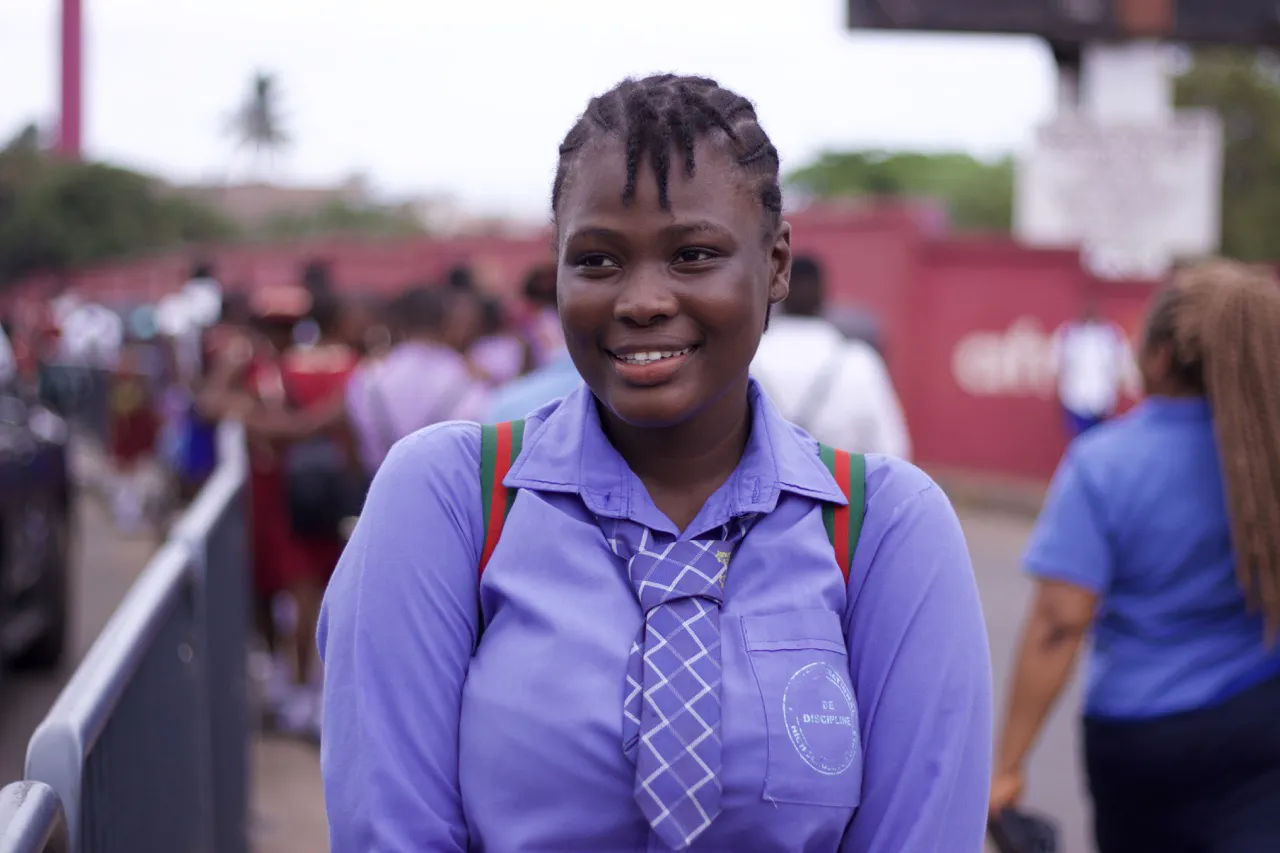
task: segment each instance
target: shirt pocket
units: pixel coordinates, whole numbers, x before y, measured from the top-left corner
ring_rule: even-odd
[[[828,610],[807,610],[768,615],[741,617],[747,652],[765,710],[767,744],[763,794],[766,800],[797,804],[853,808],[860,803],[863,758],[857,702],[849,683],[849,660],[839,616]]]

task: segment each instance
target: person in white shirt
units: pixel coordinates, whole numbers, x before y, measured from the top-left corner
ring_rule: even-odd
[[[1069,438],[1073,438],[1108,419],[1116,410],[1129,356],[1125,336],[1117,325],[1100,317],[1093,305],[1087,303],[1078,319],[1064,324],[1055,335],[1054,350],[1058,371],[1058,391]]]
[[[4,325],[0,323],[0,389],[16,381],[18,373],[17,366],[17,360],[12,346],[10,342]]]
[[[792,264],[790,294],[781,306],[783,313],[773,317],[750,369],[785,418],[828,445],[853,452],[886,454],[909,459],[911,446],[903,412],[883,359],[868,342],[848,338],[824,316],[825,296],[822,271],[816,260],[798,256]]]

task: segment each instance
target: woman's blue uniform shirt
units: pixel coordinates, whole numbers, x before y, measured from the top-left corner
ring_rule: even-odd
[[[1084,435],[1072,443],[1057,472],[1026,552],[1025,565],[1034,576],[1069,583],[1095,592],[1100,599],[1088,667],[1085,714],[1109,718],[1148,718],[1212,705],[1280,671],[1280,656],[1266,649],[1262,616],[1248,612],[1237,580],[1221,470],[1209,405],[1205,398],[1149,398],[1127,414]]]

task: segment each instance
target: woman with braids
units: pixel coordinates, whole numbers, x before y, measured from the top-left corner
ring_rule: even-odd
[[[736,851],[743,853],[980,853],[990,766],[990,671],[985,632],[964,539],[948,499],[922,472],[898,459],[837,454],[784,421],[748,375],[770,308],[788,294],[791,227],[782,219],[778,156],[747,100],[707,79],[666,75],[625,82],[593,101],[563,142],[552,194],[560,313],[568,349],[586,384],[514,425],[439,424],[400,441],[382,467],[326,596],[318,637],[326,667],[322,761],[333,852]]]
[[[1237,263],[1214,261],[1181,269],[1153,301],[1138,356],[1148,398],[1130,413],[1075,440],[1060,465],[1029,546],[1025,564],[1039,582],[1017,660],[991,794],[992,815],[1020,800],[1022,769],[1042,722],[1065,684],[1087,633],[1093,635],[1084,713],[1085,756],[1099,853],[1257,853],[1280,850],[1280,653],[1273,642],[1280,624],[1280,324],[1280,286],[1270,274]]]

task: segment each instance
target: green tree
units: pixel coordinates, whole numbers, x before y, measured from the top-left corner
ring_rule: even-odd
[[[423,234],[425,230],[416,215],[407,206],[372,204],[356,204],[341,200],[333,200],[314,212],[303,214],[284,214],[270,218],[255,232],[255,237],[266,240],[285,240],[341,233],[368,237],[387,238],[407,237]]]
[[[892,198],[927,197],[939,199],[947,206],[953,225],[962,229],[1008,232],[1012,225],[1014,167],[1011,157],[989,162],[958,153],[931,154],[872,150],[845,152],[824,152],[815,161],[790,173],[786,179],[788,186],[817,198],[859,196]]]
[[[26,128],[0,151],[0,285],[36,272],[58,271],[99,260],[195,242],[225,240],[235,235],[234,227],[215,212],[169,193],[150,176],[100,163],[67,162],[44,153],[34,128]]]
[[[1280,80],[1275,59],[1271,54],[1228,50],[1197,51],[1188,67],[1175,81],[1175,96],[1178,107],[1205,107],[1217,110],[1224,128],[1224,165],[1222,191],[1222,250],[1225,255],[1247,260],[1274,260],[1280,257],[1280,169]]]
[[[244,148],[251,149],[256,167],[260,168],[265,159],[268,168],[274,165],[275,157],[290,145],[291,139],[285,125],[281,88],[275,75],[265,72],[258,72],[252,78],[250,88],[243,102],[232,116],[231,131],[237,141],[237,151]]]

